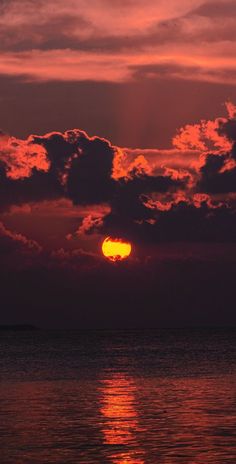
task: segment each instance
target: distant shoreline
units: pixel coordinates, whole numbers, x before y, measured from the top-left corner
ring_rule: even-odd
[[[236,331],[236,326],[200,326],[170,327],[106,327],[90,327],[92,328],[84,327],[80,327],[73,328],[68,327],[64,328],[60,327],[39,327],[29,324],[0,324],[0,332],[15,331],[21,332],[26,331],[54,331],[62,332],[60,331],[69,332],[73,331],[78,332],[143,332],[147,331],[174,332],[187,332],[210,331]]]
[[[0,325],[0,331],[32,331],[39,330],[39,328],[35,326],[28,324],[18,324],[14,325]]]

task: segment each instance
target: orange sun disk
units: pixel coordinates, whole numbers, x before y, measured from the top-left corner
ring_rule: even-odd
[[[115,262],[116,261],[120,261],[126,259],[130,256],[131,252],[131,243],[129,242],[124,241],[121,239],[116,238],[106,237],[102,245],[102,251],[104,256],[111,261]]]

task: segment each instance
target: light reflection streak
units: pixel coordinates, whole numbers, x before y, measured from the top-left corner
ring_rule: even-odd
[[[127,376],[122,373],[117,373],[102,381],[102,399],[101,412],[104,420],[102,430],[104,437],[104,443],[117,449],[111,454],[112,464],[145,464],[144,457],[144,453],[138,442],[137,435],[141,430],[139,426],[135,397],[136,387],[132,378]]]

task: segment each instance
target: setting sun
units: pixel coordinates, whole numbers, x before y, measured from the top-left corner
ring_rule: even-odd
[[[117,261],[123,260],[129,257],[131,253],[131,243],[129,242],[123,241],[122,239],[107,237],[103,242],[102,247],[102,251],[104,256],[108,259],[114,262]]]

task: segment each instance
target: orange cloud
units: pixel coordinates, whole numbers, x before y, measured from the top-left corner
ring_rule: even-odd
[[[46,172],[49,171],[50,163],[47,157],[47,153],[44,147],[40,145],[34,143],[32,137],[25,140],[16,139],[16,138],[5,135],[0,135],[0,160],[6,167],[7,177],[14,180],[30,177],[33,169]]]
[[[36,9],[31,0],[21,0],[20,5],[14,0],[7,0],[0,9],[0,75],[23,76],[26,80],[47,81],[51,80],[64,81],[78,81],[89,80],[121,83],[142,77],[149,78],[158,78],[168,76],[168,78],[235,84],[236,77],[234,5],[215,8],[214,15],[211,6],[213,1],[195,0],[160,0],[156,2],[148,0],[125,1],[121,0],[89,0],[69,0],[65,1],[40,0]]]
[[[229,141],[226,136],[220,135],[218,131],[222,123],[228,120],[223,118],[219,118],[213,121],[208,121],[202,120],[199,124],[187,125],[179,130],[178,134],[173,138],[173,144],[176,148],[180,150],[195,149],[203,151],[215,150],[226,151],[231,150],[232,146],[232,142]]]
[[[86,51],[66,48],[47,50],[36,49],[19,52],[0,52],[0,74],[5,75],[21,76],[28,81],[83,81],[87,80],[118,83],[130,81],[140,77],[151,78],[169,77],[187,80],[196,80],[210,82],[236,84],[236,60],[234,56],[226,56],[231,54],[231,49],[227,50],[228,45],[223,46],[218,43],[219,56],[215,56],[215,45],[210,44],[199,52],[199,48],[194,45],[178,44],[178,47],[172,44],[168,47],[157,45],[145,48],[138,53],[132,50],[122,50],[118,53],[107,51],[100,53],[92,50]],[[222,56],[225,52],[226,57]]]
[[[104,217],[110,213],[112,208],[108,207],[106,209],[100,212],[98,211],[95,213],[85,216],[80,227],[79,227],[74,235],[70,235],[66,238],[70,239],[76,236],[78,237],[84,235],[92,233],[94,233],[100,229],[103,225],[103,221]]]
[[[133,175],[146,175],[144,174],[151,175],[152,173],[152,168],[149,162],[142,153],[140,153],[132,159],[127,154],[127,152],[131,153],[133,150],[127,150],[116,147],[113,163],[113,167],[112,178],[116,180],[123,178],[131,179]]]
[[[67,36],[79,39],[84,39],[90,37],[133,36],[140,33],[144,36],[148,33],[150,29],[160,22],[175,19],[176,17],[188,14],[193,9],[205,2],[202,0],[181,0],[181,2],[174,0],[169,0],[168,4],[163,0],[159,0],[158,4],[149,1],[143,0],[130,1],[116,0],[111,1],[107,0],[90,0],[90,2],[83,0],[78,1],[74,0],[67,0],[66,4],[63,0],[57,0],[56,3],[51,0],[42,0],[37,4],[37,10],[29,0],[21,0],[21,8],[18,8],[14,0],[8,0],[7,6],[1,10],[0,26],[15,32],[16,37],[9,37],[8,41],[20,40],[20,31],[24,31],[25,36],[33,41],[33,43],[43,43],[48,35],[51,36],[48,24],[59,25],[64,25],[64,29],[58,31],[59,37]],[[46,31],[46,38],[44,35]]]
[[[227,101],[226,103],[225,101],[225,105],[228,113],[229,118],[232,119],[236,118],[236,105],[234,105],[231,101]]]

